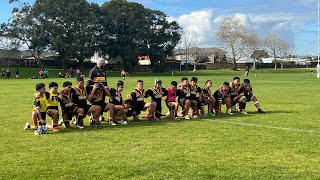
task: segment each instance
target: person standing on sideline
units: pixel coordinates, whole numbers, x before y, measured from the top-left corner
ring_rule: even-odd
[[[249,70],[250,70],[249,66],[246,66],[245,71],[246,71],[244,76],[248,76],[249,74]]]
[[[9,79],[11,78],[11,73],[9,67],[6,72],[6,78]]]
[[[19,69],[16,69],[16,79],[19,79],[19,73],[20,75]]]
[[[97,61],[97,65],[90,70],[89,74],[89,78],[87,82],[87,86],[91,86],[95,84],[96,83],[100,82],[101,83],[107,88],[107,85],[106,72],[104,68],[105,60],[103,58],[99,58]]]
[[[48,70],[46,68],[44,71],[44,78],[46,78],[47,80],[48,76]]]

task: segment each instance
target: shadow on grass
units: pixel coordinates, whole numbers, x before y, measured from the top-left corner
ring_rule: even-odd
[[[209,118],[205,117],[199,118],[198,119],[184,120],[182,117],[179,121],[171,119],[162,119],[158,122],[148,122],[150,121],[144,119],[137,122],[132,122],[126,125],[122,125],[120,124],[116,126],[112,126],[103,121],[99,127],[85,126],[85,128],[80,130],[81,129],[75,129],[72,127],[68,129],[61,127],[60,128],[59,134],[70,133],[75,133],[93,131],[105,131],[106,133],[110,130],[111,131],[117,131],[122,129],[131,128],[149,127],[160,126],[166,126],[170,124],[177,123],[186,123],[194,121],[221,120],[226,120],[233,119],[239,117],[244,117],[252,115],[259,115],[264,116],[270,114],[277,114],[294,113],[294,111],[284,111],[278,110],[276,111],[268,111],[265,113],[252,112],[248,112],[248,115],[244,115],[240,113],[236,113],[232,115],[225,114],[221,114],[214,117]],[[49,134],[53,134],[55,133],[50,132]]]

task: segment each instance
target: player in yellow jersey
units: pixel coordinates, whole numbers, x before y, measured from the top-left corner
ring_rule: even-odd
[[[46,121],[45,123],[46,117],[46,99],[44,93],[46,92],[45,88],[45,84],[41,83],[40,83],[36,85],[36,89],[37,93],[35,93],[34,108],[32,114],[32,129],[35,130],[34,134],[37,135],[41,134],[45,134],[47,132],[46,125]],[[27,123],[25,129],[29,129],[31,124]],[[38,127],[38,123],[39,121],[39,125]]]
[[[58,104],[59,100],[60,102],[59,95],[57,92],[58,88],[58,84],[55,82],[51,82],[49,85],[49,87],[50,91],[45,93],[46,98],[47,102],[47,115],[51,117],[52,117],[52,127],[51,127],[53,132],[57,132],[59,131],[58,124],[59,115]]]

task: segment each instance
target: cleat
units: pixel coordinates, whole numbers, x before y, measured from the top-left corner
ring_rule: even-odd
[[[84,127],[77,124],[73,127],[76,129],[84,129]]]
[[[116,126],[116,123],[113,121],[109,121],[109,124],[113,126]]]
[[[120,123],[124,125],[128,124],[128,122],[123,120],[121,120]]]
[[[259,108],[258,111],[260,113],[265,113],[265,111],[263,111],[263,110]]]
[[[230,115],[231,115],[235,114],[231,112],[231,109],[228,109],[226,113]]]
[[[190,120],[190,119],[189,115],[185,115],[184,119],[185,117],[185,120]]]
[[[181,119],[179,117],[175,117],[175,120],[178,121]]]
[[[62,119],[60,119],[58,123],[58,126],[62,126],[64,124],[64,120]]]
[[[53,127],[51,130],[54,132],[59,132],[60,131],[58,127]]]
[[[24,130],[30,129],[30,125],[31,126],[29,122],[28,121],[25,125]]]
[[[196,119],[199,117],[196,115],[194,115],[193,118]]]

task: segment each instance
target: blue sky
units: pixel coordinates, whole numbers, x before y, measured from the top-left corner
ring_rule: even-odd
[[[130,0],[142,4],[148,8],[164,11],[172,20],[176,20],[181,24],[183,23],[185,27],[192,36],[196,37],[198,46],[203,47],[216,46],[218,42],[214,39],[213,34],[217,25],[217,21],[222,17],[228,15],[235,14],[242,19],[253,29],[257,31],[261,36],[265,36],[269,32],[277,32],[287,40],[291,44],[294,54],[303,55],[316,55],[318,50],[317,43],[317,11],[317,0]],[[11,10],[16,4],[9,5],[8,0],[1,0],[0,5],[0,22],[5,22],[11,15]],[[106,0],[87,0],[90,2],[95,2],[101,5]],[[20,1],[32,3],[35,0],[21,0]]]

